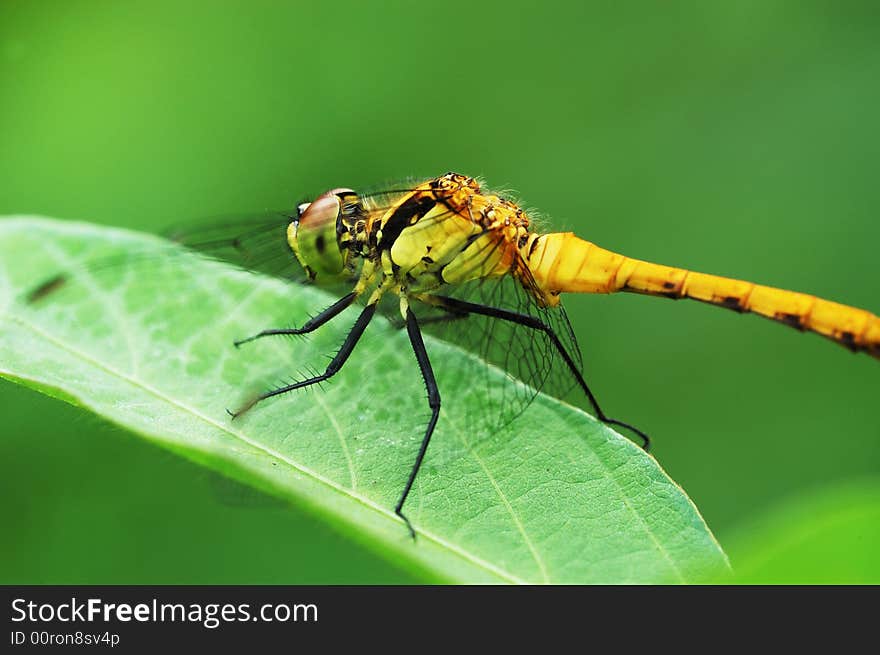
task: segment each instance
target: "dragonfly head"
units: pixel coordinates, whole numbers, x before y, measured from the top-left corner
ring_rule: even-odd
[[[352,189],[338,188],[326,192],[311,202],[301,203],[297,209],[297,217],[292,220],[288,227],[287,234],[288,242],[300,263],[311,279],[321,276],[339,276],[344,270],[344,257],[338,241],[338,235],[342,227],[341,218],[347,207],[360,202],[357,195]]]

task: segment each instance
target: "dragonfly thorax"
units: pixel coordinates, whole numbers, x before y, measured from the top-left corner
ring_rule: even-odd
[[[531,232],[527,214],[512,201],[482,189],[475,178],[449,172],[403,192],[389,192],[362,196],[347,188],[334,189],[299,207],[299,217],[289,225],[288,240],[300,263],[311,279],[356,277],[359,270],[371,280],[361,279],[361,289],[374,280],[399,293],[421,294],[435,291],[445,286],[510,275],[516,278],[541,306],[557,306],[559,290],[554,287],[554,257],[544,257],[549,240],[539,243],[541,236]],[[365,269],[361,266],[367,261],[371,264]]]

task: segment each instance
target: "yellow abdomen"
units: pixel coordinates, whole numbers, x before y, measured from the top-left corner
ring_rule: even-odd
[[[752,312],[801,330],[813,331],[837,342],[854,351],[864,351],[880,359],[880,318],[870,312],[805,294],[764,286],[745,281],[710,275],[633,259],[601,248],[570,233],[532,235],[522,253],[534,279],[546,296],[547,304],[555,304],[559,292],[608,293],[623,291],[676,298],[689,298],[743,312]]]

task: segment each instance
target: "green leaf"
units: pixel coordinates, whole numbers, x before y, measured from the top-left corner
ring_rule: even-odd
[[[190,255],[168,256],[168,246],[157,237],[84,224],[25,217],[0,221],[0,374],[80,405],[163,446],[234,479],[306,507],[371,548],[432,580],[457,582],[612,583],[699,582],[727,569],[726,558],[692,503],[647,454],[582,411],[540,394],[524,414],[499,433],[477,433],[466,430],[464,416],[481,408],[481,388],[468,382],[476,360],[449,344],[426,338],[444,401],[440,422],[405,510],[420,534],[414,542],[392,510],[412,465],[428,415],[423,384],[406,335],[383,319],[374,321],[342,372],[320,390],[277,398],[260,404],[239,420],[231,421],[224,410],[302,369],[323,367],[353,321],[351,309],[309,339],[263,339],[236,350],[231,341],[267,328],[295,324],[334,300],[321,290],[262,277]],[[72,282],[34,303],[26,303],[27,292],[53,274],[73,271]],[[128,252],[139,253],[125,266],[89,272],[82,263]],[[495,385],[512,384],[500,371],[491,370]]]
[[[810,492],[781,503],[743,525],[726,540],[736,573],[734,581],[752,584],[880,584],[880,551],[876,546],[880,541],[880,480],[868,479],[848,482]]]

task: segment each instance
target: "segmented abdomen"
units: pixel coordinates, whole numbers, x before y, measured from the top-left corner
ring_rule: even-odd
[[[540,288],[552,293],[563,292],[608,293],[623,291],[675,298],[690,298],[741,312],[752,312],[798,329],[815,332],[835,341],[854,351],[864,351],[880,359],[880,318],[867,311],[822,299],[811,295],[764,286],[745,281],[710,275],[633,259],[604,249],[580,239],[571,233],[557,233],[538,236],[527,261]]]

